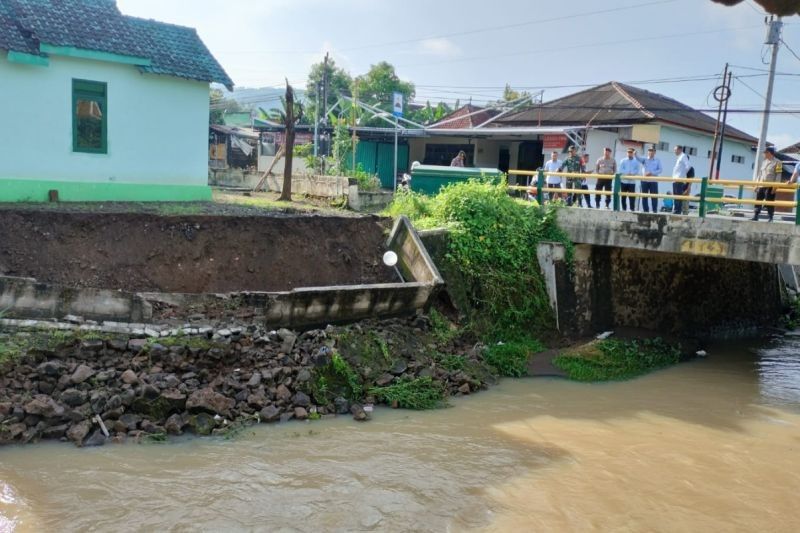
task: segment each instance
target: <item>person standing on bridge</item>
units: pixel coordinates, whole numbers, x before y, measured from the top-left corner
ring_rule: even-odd
[[[765,158],[761,166],[758,177],[758,183],[774,183],[779,182],[783,171],[782,166],[782,162],[776,158],[774,147],[767,147],[764,152]],[[768,186],[756,188],[756,200],[761,201],[774,201],[776,197],[776,188]],[[774,205],[767,205],[768,222],[773,222],[774,211],[775,209]],[[754,212],[753,221],[757,221],[762,209],[762,205],[756,205]]]
[[[685,179],[691,167],[688,157],[684,152],[683,147],[676,145],[674,151],[677,158],[673,171],[672,177],[675,178]],[[678,196],[688,195],[691,185],[691,183],[673,182],[673,195]],[[683,201],[676,198],[673,203],[673,214],[682,214],[683,210]]]
[[[605,175],[612,176],[616,174],[617,170],[617,165],[616,161],[612,156],[612,150],[608,147],[604,149],[604,155],[595,163],[595,172],[598,176],[596,182],[595,191],[605,190],[611,192],[613,187],[612,178],[602,178],[601,175]],[[595,200],[595,207],[600,209],[601,201],[601,195],[596,193]],[[611,195],[605,196],[605,207],[609,208],[611,200]]]
[[[619,172],[622,176],[621,181],[621,193],[635,193],[636,186],[634,180],[625,176],[641,176],[642,172],[642,166],[637,156],[634,148],[631,147],[627,149],[627,157],[621,160],[619,167]],[[622,211],[627,210],[629,204],[631,212],[635,210],[635,198],[621,195],[621,199]]]
[[[577,156],[577,151],[574,146],[570,146],[568,150],[568,158],[563,162],[559,172],[576,173],[583,173],[585,168],[581,157]],[[566,179],[568,189],[580,190],[581,178],[577,177],[570,177]],[[581,205],[581,195],[578,193],[568,193],[567,205],[570,206],[574,204],[577,198],[578,205]]]
[[[648,150],[648,154],[647,158],[636,157],[644,168],[644,176],[647,177],[651,176],[656,177],[662,175],[662,166],[660,160],[655,157],[656,151],[655,146],[651,146]],[[659,194],[658,181],[648,181],[642,180],[640,187],[641,194]],[[649,212],[648,205],[648,199],[651,204],[653,213],[658,213],[658,199],[654,197],[652,198],[642,198],[642,205],[644,212]]]
[[[563,163],[558,158],[558,152],[554,151],[551,154],[551,159],[544,164],[544,172],[560,172]],[[552,189],[561,189],[561,177],[548,174],[546,174],[546,187]],[[559,199],[561,193],[553,192],[548,192],[548,200],[552,202],[554,200]]]

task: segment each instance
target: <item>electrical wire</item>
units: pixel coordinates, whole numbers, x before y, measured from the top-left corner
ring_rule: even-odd
[[[688,37],[760,28],[762,26],[746,26],[744,27],[734,27],[705,31],[679,33],[656,36],[650,36],[601,42],[595,42],[569,46],[563,46],[534,50],[523,51],[503,54],[503,58],[525,56],[546,53],[561,52],[589,48],[594,48],[612,45],[637,43],[638,42]],[[493,55],[467,57],[422,64],[416,64],[396,65],[401,68],[419,67],[485,60],[497,60],[497,54]]]
[[[489,26],[449,33],[415,38],[362,45],[338,49],[341,52],[355,51],[422,42],[438,39],[442,39],[510,29],[534,25],[544,24],[566,20],[574,20],[579,18],[653,6],[663,4],[673,3],[678,0],[655,0],[648,2],[616,7],[567,15],[545,19],[540,18],[523,22],[494,26]],[[254,50],[248,51],[223,51],[219,53],[238,54],[317,54],[319,50],[308,51],[288,50],[259,51]]]

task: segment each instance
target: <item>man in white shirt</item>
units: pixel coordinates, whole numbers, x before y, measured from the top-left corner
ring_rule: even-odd
[[[688,172],[691,167],[688,157],[684,152],[682,146],[675,145],[674,152],[678,159],[677,160],[672,173],[672,178],[686,178]],[[691,183],[674,182],[673,185],[673,195],[679,196],[688,195],[691,189]],[[675,199],[673,203],[673,214],[682,214],[684,201]]]
[[[559,172],[562,165],[562,163],[558,158],[558,152],[554,150],[551,154],[551,159],[546,162],[543,167],[545,172]],[[560,189],[562,178],[559,176],[555,176],[550,174],[546,174],[546,184],[547,188]],[[548,192],[548,200],[552,201],[559,198],[560,194],[556,192]]]

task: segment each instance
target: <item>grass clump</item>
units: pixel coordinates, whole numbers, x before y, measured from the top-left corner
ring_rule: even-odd
[[[527,375],[527,369],[529,361],[534,354],[544,351],[545,347],[538,341],[533,339],[525,339],[499,344],[495,344],[488,347],[484,355],[484,359],[500,376],[507,377],[522,377]]]
[[[384,387],[377,387],[369,389],[369,394],[382,402],[402,408],[416,410],[425,410],[439,408],[445,406],[445,392],[442,384],[429,377],[424,377],[411,380],[404,380],[396,384]]]
[[[678,363],[681,357],[680,345],[672,345],[659,338],[641,340],[633,340],[611,339],[599,341],[571,354],[562,354],[554,359],[554,365],[565,371],[570,379],[585,382],[609,381],[630,379],[647,373],[651,371]]]

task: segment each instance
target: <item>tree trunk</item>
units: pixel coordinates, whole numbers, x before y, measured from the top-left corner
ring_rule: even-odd
[[[285,98],[286,104],[285,117],[286,115],[285,132],[285,163],[283,185],[282,191],[279,200],[290,202],[292,201],[292,193],[291,191],[292,185],[293,152],[295,136],[294,124],[295,120],[294,113],[294,95],[293,90],[287,79],[286,86],[286,93]]]

